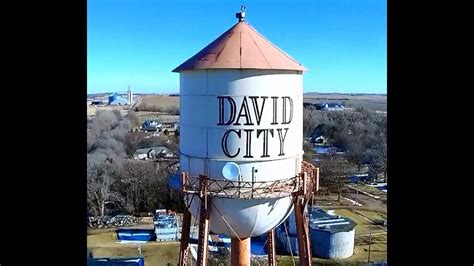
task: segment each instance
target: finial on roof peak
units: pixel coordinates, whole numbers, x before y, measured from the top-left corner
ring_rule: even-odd
[[[236,15],[235,15],[239,22],[243,22],[245,17],[246,6],[243,3],[241,7],[241,12],[236,13]]]

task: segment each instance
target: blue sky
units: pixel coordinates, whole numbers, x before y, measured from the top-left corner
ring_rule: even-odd
[[[235,13],[239,12],[242,1],[228,0],[204,0],[200,1],[182,0],[167,1],[161,0],[88,0],[87,33],[87,87],[88,93],[126,91],[129,84],[135,92],[156,93],[179,92],[179,74],[170,71],[208,44],[236,23]],[[304,92],[386,93],[387,81],[387,7],[386,0],[305,0],[295,1],[245,0],[247,11],[246,21],[269,40],[289,54],[310,70],[304,74]]]

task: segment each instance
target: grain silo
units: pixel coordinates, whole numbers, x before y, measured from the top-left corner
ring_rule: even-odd
[[[210,231],[232,237],[232,257],[234,265],[234,252],[248,253],[251,237],[269,232],[287,218],[293,208],[295,191],[302,190],[302,143],[303,79],[302,74],[305,68],[262,36],[243,19],[245,15],[244,10],[237,14],[238,22],[203,49],[172,71],[180,73],[180,169],[183,174],[184,199],[192,215],[201,219],[200,234],[205,236]],[[242,263],[247,264],[245,255]]]
[[[130,103],[119,94],[117,93],[113,93],[108,97],[109,103],[107,104],[112,105],[126,105]]]
[[[129,105],[133,105],[133,93],[131,89],[130,84],[127,92],[127,97],[128,103]]]
[[[109,105],[117,101],[117,100],[120,96],[116,93],[112,93],[112,94],[108,96],[108,103]]]

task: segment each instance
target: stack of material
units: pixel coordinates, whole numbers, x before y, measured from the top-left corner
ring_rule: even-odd
[[[154,217],[154,225],[156,237],[156,241],[172,241],[178,239],[178,227],[177,218],[175,214],[169,214],[165,212],[157,210],[157,211]]]
[[[129,226],[133,225],[138,224],[138,223],[140,219],[136,217],[128,215],[119,215],[112,217],[108,216],[100,217],[88,217],[88,227],[97,228],[103,228],[118,227]]]

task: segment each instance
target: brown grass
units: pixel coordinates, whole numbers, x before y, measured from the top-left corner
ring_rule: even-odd
[[[124,244],[116,243],[116,237],[114,232],[104,232],[87,236],[87,249],[93,252],[94,257],[138,257],[138,245],[134,244]],[[171,266],[178,264],[179,248],[179,242],[148,242],[148,243],[141,245],[142,254],[145,261],[145,265],[167,266],[169,262]]]
[[[163,112],[173,114],[179,114],[179,97],[161,96],[144,96],[140,98],[140,104],[136,107],[136,111],[144,111]]]
[[[128,107],[126,106],[97,106],[87,105],[87,115],[88,117],[93,116],[95,116],[98,111],[103,110],[113,111],[114,110],[118,110],[122,112],[124,115],[127,111]]]
[[[304,102],[315,103],[331,102],[335,102],[340,103],[345,102],[347,108],[355,108],[362,107],[366,108],[370,110],[381,111],[387,111],[387,95],[369,94],[358,95],[344,94],[310,94],[304,93]]]
[[[387,95],[374,94],[349,94],[321,93],[316,94],[312,93],[305,93],[303,98],[310,98],[317,99],[317,98],[326,100],[327,99],[331,99],[338,100],[336,99],[355,100],[363,100],[382,101],[386,101],[387,97]]]

